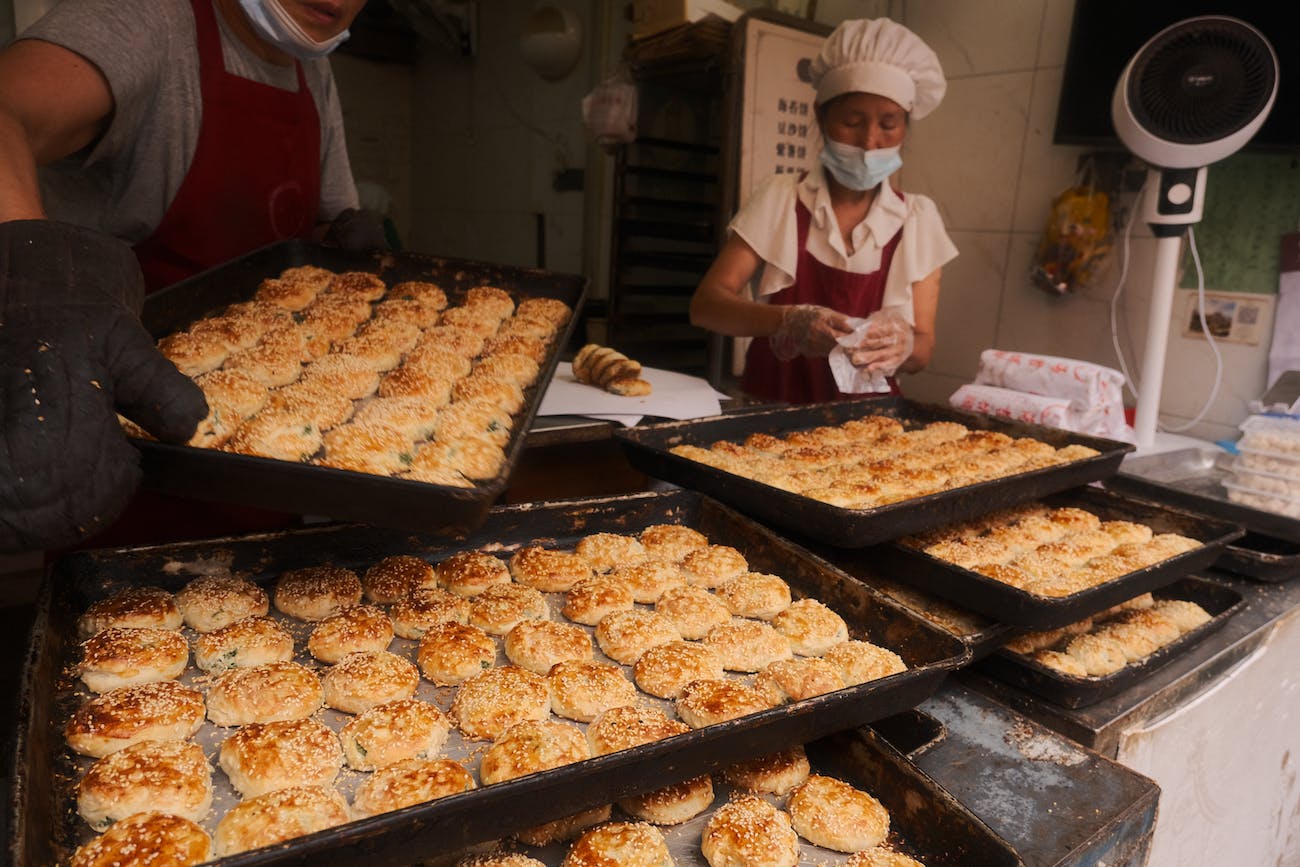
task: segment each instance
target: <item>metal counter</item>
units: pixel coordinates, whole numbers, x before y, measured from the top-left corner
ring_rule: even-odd
[[[1018,851],[1025,864],[1034,867],[1068,867],[1105,864],[1111,867],[1137,867],[1144,864],[1155,822],[1159,790],[1154,782],[1078,745],[951,679],[918,708],[939,720],[947,728],[944,740],[918,757],[915,763]]]

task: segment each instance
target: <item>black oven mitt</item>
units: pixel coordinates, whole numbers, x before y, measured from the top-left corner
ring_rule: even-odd
[[[106,527],[122,511],[140,481],[139,454],[126,440],[115,413],[120,412],[163,441],[185,442],[208,411],[201,390],[160,353],[137,317],[143,298],[143,277],[130,246],[101,233],[55,221],[32,220],[0,223],[0,453],[0,551],[38,550],[68,546]]]
[[[392,252],[393,246],[388,236],[385,218],[376,210],[359,208],[349,208],[344,210],[329,224],[322,241],[325,245],[338,247],[349,252],[363,253],[374,252]]]

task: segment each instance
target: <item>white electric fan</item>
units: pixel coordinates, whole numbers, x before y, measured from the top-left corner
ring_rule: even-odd
[[[1278,82],[1278,56],[1264,35],[1244,21],[1224,16],[1203,16],[1180,21],[1159,32],[1137,51],[1120,76],[1112,101],[1112,119],[1120,140],[1150,167],[1142,215],[1157,239],[1149,318],[1135,422],[1138,450],[1151,449],[1155,437],[1182,234],[1202,217],[1207,165],[1227,157],[1243,147],[1263,124],[1275,100]]]

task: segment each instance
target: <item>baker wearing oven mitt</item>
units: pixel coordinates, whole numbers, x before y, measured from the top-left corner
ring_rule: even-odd
[[[353,249],[386,248],[382,217],[359,208],[344,139],[338,94],[326,55],[344,40],[366,0],[322,4],[296,0],[64,0],[0,54],[0,411],[0,551],[52,549],[80,542],[108,526],[124,510],[139,480],[139,457],[119,429],[118,411],[166,442],[185,442],[207,412],[202,392],[159,354],[138,318],[143,295],[283,238],[319,238]]]

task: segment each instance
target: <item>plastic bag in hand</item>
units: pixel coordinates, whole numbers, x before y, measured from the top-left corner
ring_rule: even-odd
[[[852,330],[849,317],[828,308],[815,305],[789,305],[782,308],[782,321],[776,333],[771,336],[770,343],[773,353],[778,360],[787,361],[799,356],[826,357],[836,345],[839,338]]]
[[[130,446],[117,419],[118,410],[163,441],[185,442],[208,410],[201,390],[161,355],[136,314],[143,295],[143,278],[131,248],[113,238],[79,227],[43,220],[0,223],[0,405],[3,409],[3,447],[0,451],[0,551],[54,549],[77,542],[106,527],[124,508],[139,481],[139,454]]]
[[[896,308],[885,308],[870,314],[862,326],[854,332],[856,340],[849,354],[854,365],[885,377],[894,375],[898,369],[911,355],[914,345],[914,328]]]

